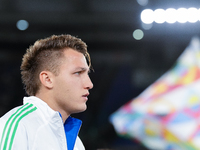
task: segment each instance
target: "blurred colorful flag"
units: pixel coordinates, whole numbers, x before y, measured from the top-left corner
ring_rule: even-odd
[[[151,85],[138,96],[120,108],[110,116],[110,121],[113,125],[117,133],[124,136],[138,140],[146,146],[147,148],[157,150],[200,150],[200,41],[198,37],[193,37],[189,45],[184,51],[178,59],[174,66]]]

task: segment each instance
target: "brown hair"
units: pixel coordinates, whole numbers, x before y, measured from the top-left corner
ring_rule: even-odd
[[[35,43],[29,47],[24,55],[22,60],[21,69],[22,81],[25,87],[26,93],[29,95],[36,95],[39,89],[41,82],[40,84],[39,76],[40,72],[44,70],[50,71],[56,75],[58,75],[59,71],[59,66],[64,55],[62,51],[66,48],[71,48],[77,51],[82,53],[86,58],[89,64],[89,68],[91,65],[90,56],[88,52],[87,51],[87,45],[80,39],[70,35],[51,35],[53,36],[44,39],[38,40]]]

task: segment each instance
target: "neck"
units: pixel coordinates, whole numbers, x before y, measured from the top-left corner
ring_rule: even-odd
[[[61,109],[59,109],[59,108],[55,102],[55,100],[50,96],[49,95],[49,94],[44,95],[44,94],[37,93],[35,96],[39,98],[45,102],[45,104],[46,102],[48,106],[55,111],[59,112],[61,114],[63,122],[64,123],[70,115],[71,114],[69,114],[63,110]]]

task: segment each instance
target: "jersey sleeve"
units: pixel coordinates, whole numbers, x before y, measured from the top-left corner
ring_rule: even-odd
[[[16,121],[17,120],[6,120],[2,118],[0,118],[0,150],[28,150],[28,143],[26,131],[24,126]]]

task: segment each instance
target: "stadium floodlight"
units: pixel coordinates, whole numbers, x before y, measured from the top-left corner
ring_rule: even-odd
[[[177,10],[173,8],[170,8],[166,9],[165,17],[167,18],[165,19],[167,23],[175,23],[177,20],[176,11]]]
[[[153,23],[154,19],[154,17],[153,19],[154,15],[153,12],[154,14],[153,10],[149,9],[144,9],[146,10],[143,10],[141,14],[141,18],[142,22],[147,23],[145,24],[149,24]]]
[[[141,12],[141,21],[146,24],[152,24],[153,22],[158,23],[160,24],[165,22],[169,23],[173,23],[177,22],[182,23],[191,22],[189,23],[194,23],[198,21],[200,21],[200,9],[199,9],[192,7],[187,9],[185,8],[178,8],[180,9],[169,8],[165,10],[163,9],[158,9],[154,10],[154,11],[150,9],[146,9]]]
[[[165,10],[161,9],[156,9],[154,12],[154,21],[157,23],[164,23],[166,19],[165,14],[166,16]]]

